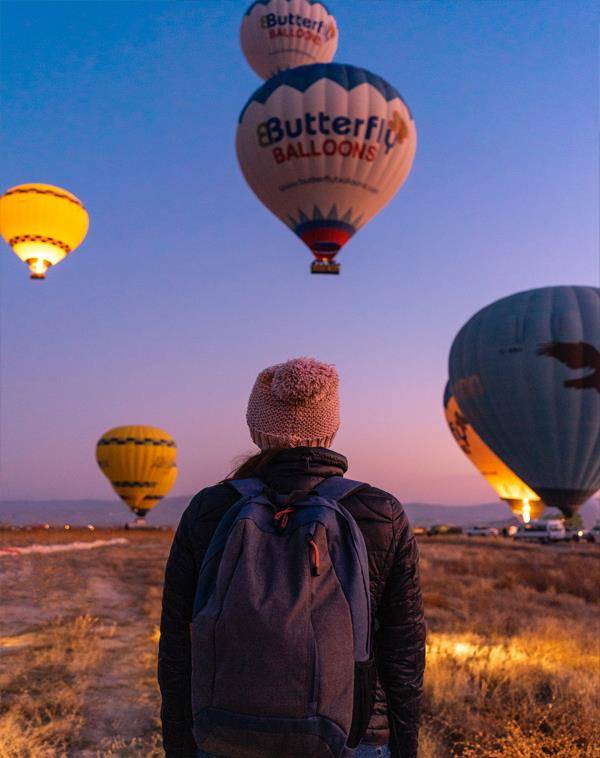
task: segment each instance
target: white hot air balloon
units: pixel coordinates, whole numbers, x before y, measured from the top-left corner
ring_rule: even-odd
[[[317,260],[313,265],[312,273],[338,273],[339,265],[332,260],[352,235],[385,206],[405,181],[410,171],[416,148],[416,129],[409,110],[398,92],[384,80],[368,71],[353,66],[331,63],[299,67],[285,71],[270,80],[254,93],[241,113],[237,133],[237,155],[243,174],[258,198],[310,248]]]
[[[241,46],[248,63],[261,78],[267,79],[285,69],[316,63],[326,63],[332,60],[336,52],[338,41],[338,32],[335,19],[320,0],[257,0],[248,9],[243,17],[240,33]]]

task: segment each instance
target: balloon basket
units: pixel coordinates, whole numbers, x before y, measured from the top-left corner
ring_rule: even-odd
[[[311,265],[311,274],[322,274],[339,275],[340,271],[340,264],[332,260],[314,260]]]

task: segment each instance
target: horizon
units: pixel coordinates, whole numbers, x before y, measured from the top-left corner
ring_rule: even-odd
[[[0,528],[17,529],[46,525],[55,530],[62,530],[65,524],[74,529],[92,526],[97,529],[122,527],[131,523],[129,510],[117,497],[110,500],[105,499],[0,501]],[[519,519],[510,510],[507,504],[498,501],[467,505],[452,505],[436,503],[412,502],[402,503],[412,527],[431,526],[435,524],[450,524],[465,528],[478,524],[498,526],[519,523]],[[190,500],[190,495],[166,496],[147,516],[148,527],[175,527]],[[600,522],[600,500],[592,499],[582,506],[579,512],[585,529],[589,529]],[[549,518],[563,518],[557,510],[549,509],[542,515],[542,520]]]
[[[5,499],[0,499],[0,504],[17,503],[25,502],[30,503],[84,503],[88,502],[107,503],[113,503],[119,507],[125,509],[124,513],[127,515],[127,508],[116,494],[112,498],[108,496],[95,498],[88,497],[76,498],[65,498],[27,499],[23,498]],[[444,503],[437,503],[422,501],[406,501],[401,505],[414,506],[424,505],[428,506],[454,508],[474,508],[492,506],[503,506],[503,501],[499,499],[471,504],[463,503],[450,504]],[[174,495],[170,494],[163,498],[159,504],[148,513],[149,517],[161,504],[170,500],[179,499],[192,499],[196,494],[182,493],[184,494]],[[592,498],[583,505],[593,504],[595,498]],[[507,513],[510,517],[510,512],[508,509]]]
[[[252,384],[260,369],[301,354],[336,364],[341,376],[342,426],[333,448],[349,456],[351,476],[390,490],[402,501],[463,507],[495,501],[494,492],[461,452],[446,427],[442,403],[450,344],[461,326],[480,308],[513,292],[552,284],[598,284],[597,87],[595,4],[533,3],[514,8],[510,3],[474,4],[369,4],[362,2],[327,2],[338,21],[341,42],[334,60],[364,66],[398,87],[416,119],[417,151],[412,173],[393,201],[353,238],[341,254],[341,277],[309,277],[310,255],[288,229],[256,200],[238,168],[233,139],[239,111],[260,83],[243,58],[237,36],[246,2],[208,0],[202,3],[2,3],[5,120],[2,129],[3,189],[32,180],[57,184],[75,193],[89,209],[91,227],[85,243],[42,282],[30,282],[25,268],[3,242],[0,257],[2,284],[1,440],[2,500],[118,500],[95,463],[95,443],[107,428],[130,423],[157,424],[177,440],[179,478],[170,497],[182,497],[224,477],[234,457],[253,450],[243,415]]]

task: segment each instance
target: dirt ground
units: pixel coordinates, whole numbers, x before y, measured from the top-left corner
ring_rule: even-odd
[[[600,756],[598,725],[600,662],[599,650],[600,614],[599,604],[600,548],[594,545],[524,546],[500,539],[455,538],[421,538],[422,571],[429,630],[428,665],[421,756],[427,758],[459,755],[534,758],[541,756]],[[160,756],[159,699],[155,676],[162,575],[172,535],[170,531],[76,530],[0,531],[0,547],[125,538],[127,543],[70,552],[0,556],[0,758],[35,758],[49,756]]]

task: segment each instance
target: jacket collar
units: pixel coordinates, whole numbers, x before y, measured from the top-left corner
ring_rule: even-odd
[[[298,447],[281,450],[269,464],[261,478],[274,489],[280,492],[289,492],[295,489],[310,488],[317,485],[322,479],[332,476],[342,476],[348,469],[347,459],[342,455],[332,450],[321,448]]]

